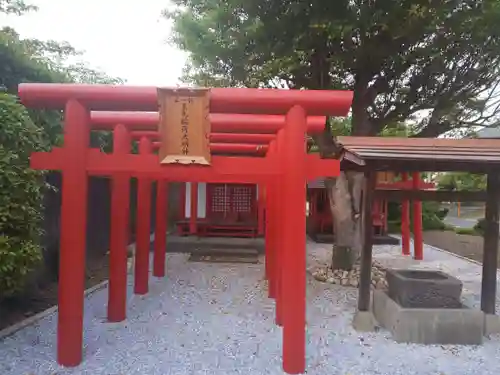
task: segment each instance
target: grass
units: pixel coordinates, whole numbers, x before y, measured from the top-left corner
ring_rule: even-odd
[[[468,235],[477,236],[481,236],[481,232],[480,234],[478,231],[473,228],[455,228],[454,230],[456,234],[461,235]]]

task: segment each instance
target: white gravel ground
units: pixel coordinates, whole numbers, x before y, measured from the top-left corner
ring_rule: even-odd
[[[187,255],[167,254],[168,276],[165,280],[153,280],[151,290],[147,296],[131,298],[126,323],[110,324],[105,322],[107,290],[97,291],[86,300],[84,363],[75,369],[62,369],[55,363],[56,327],[56,314],[52,315],[0,342],[0,375],[46,375],[79,374],[97,375],[212,374],[281,374],[281,329],[274,325],[274,304],[267,296],[263,275],[263,264],[255,265],[242,264],[232,265],[187,262]],[[394,343],[385,331],[360,334],[350,328],[358,290],[317,282],[308,276],[308,293],[307,374],[330,375],[420,374],[449,375],[500,374],[500,338],[488,339],[483,346],[475,347],[406,345]],[[328,258],[328,246],[308,244],[308,267],[311,268]]]

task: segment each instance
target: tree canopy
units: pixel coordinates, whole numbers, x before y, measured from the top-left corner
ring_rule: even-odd
[[[209,86],[285,87],[300,89],[349,89],[354,91],[352,110],[352,132],[358,135],[376,135],[389,125],[409,120],[413,121],[416,136],[434,137],[452,130],[493,121],[497,112],[495,89],[499,82],[500,70],[500,2],[496,0],[297,0],[223,0],[174,0],[176,9],[164,12],[174,23],[173,43],[191,54],[185,77],[188,82]]]
[[[466,172],[448,172],[446,173],[442,173],[436,178],[437,184],[438,189],[443,190],[471,191],[478,190],[485,190],[487,183],[486,179],[486,175],[482,174],[474,174]]]

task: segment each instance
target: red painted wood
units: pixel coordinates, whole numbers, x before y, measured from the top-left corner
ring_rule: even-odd
[[[139,176],[138,181],[137,197],[136,230],[136,237],[134,293],[141,295],[148,293],[149,275],[150,232],[151,222],[151,195],[152,181],[149,176]],[[139,147],[139,152],[141,156],[145,156],[151,153],[151,141],[145,137],[140,140]]]
[[[414,241],[414,259],[419,260],[423,260],[423,237],[422,214],[422,201],[412,201],[413,207]],[[417,171],[412,174],[413,189],[420,189],[420,175]]]
[[[132,154],[124,155],[115,155],[102,153],[97,149],[87,150],[87,171],[89,175],[108,175],[118,172],[128,172],[132,177],[145,176],[158,179],[162,178],[181,182],[193,180],[197,182],[254,183],[261,183],[268,177],[278,173],[277,168],[268,162],[266,158],[213,156],[210,167],[194,165],[187,166],[179,165],[160,165],[158,155],[136,155]],[[307,179],[312,180],[322,177],[337,176],[340,170],[340,164],[338,160],[330,159],[321,159],[315,154],[310,154],[305,157],[307,165]],[[65,156],[64,150],[60,148],[53,148],[52,152],[36,152],[31,154],[30,165],[32,169],[61,170]]]
[[[274,136],[278,130],[284,127],[285,123],[285,116],[281,115],[228,114],[218,113],[212,113],[210,116],[212,134],[217,137],[221,137],[217,133],[228,133],[232,135],[237,139],[241,136],[246,139],[241,143],[255,143],[255,141],[249,142],[248,136]],[[148,136],[154,136],[158,137],[158,130],[159,114],[156,112],[125,112],[121,111],[117,112],[95,111],[91,113],[92,128],[95,130],[110,130],[115,123],[124,123],[130,131],[148,132]],[[324,128],[326,117],[322,116],[308,116],[308,133],[315,134],[322,132]],[[231,142],[240,142],[232,140]]]
[[[211,133],[210,138],[211,142],[216,143],[231,143],[254,144],[261,144],[265,145],[275,139],[275,134],[262,134],[230,133]],[[156,140],[160,137],[160,133],[158,131],[150,130],[137,130],[131,132],[133,138],[149,137],[154,140]]]
[[[264,235],[265,227],[264,220],[265,222],[265,186],[264,184],[260,184],[259,186],[258,184],[258,196],[257,200],[258,206],[258,233],[260,236]]]
[[[352,103],[353,92],[349,91],[319,90],[291,90],[269,89],[235,88],[213,88],[210,92],[210,113],[272,114],[286,114],[293,105],[301,105],[309,115],[346,116]],[[18,86],[18,94],[23,104],[31,108],[63,109],[67,100],[71,98],[77,98],[90,109],[95,110],[124,111],[158,111],[157,87],[149,87],[118,85],[73,84],[23,83]],[[115,124],[121,122],[116,120]]]
[[[190,230],[189,230],[191,235],[196,235],[198,230],[197,231],[198,211],[198,183],[192,182],[191,181],[190,188],[190,215],[189,226]]]
[[[108,303],[108,320],[111,322],[119,322],[125,320],[126,314],[127,274],[127,249],[129,237],[130,185],[130,177],[124,173],[115,173],[112,178],[111,207],[110,251],[109,272]],[[131,142],[130,136],[124,125],[116,125],[113,136],[113,152],[119,154],[125,154],[130,152]]]
[[[265,202],[266,206],[265,229],[265,250],[266,274],[268,281],[268,294],[269,298],[276,298],[276,279],[277,275],[276,258],[276,228],[275,209],[276,205],[275,188],[275,183],[276,177],[274,176],[266,180],[266,198]],[[269,150],[266,159],[269,164],[276,163],[276,140],[270,143]]]
[[[305,335],[306,299],[306,174],[307,165],[306,160],[306,145],[305,141],[306,127],[306,110],[297,105],[290,109],[287,116],[287,124],[285,128],[283,155],[285,163],[284,176],[284,208],[281,219],[286,219],[284,227],[284,248],[286,252],[282,257],[283,265],[282,286],[283,308],[283,370],[290,374],[301,374],[305,372],[305,354],[306,340]]]
[[[268,145],[271,141],[275,139],[275,134],[261,134],[227,133],[212,133],[210,136],[210,141],[213,143],[236,143],[247,144]]]
[[[154,277],[165,277],[165,266],[167,242],[167,232],[168,200],[168,181],[164,180],[157,180],[156,210],[155,237],[154,248],[153,273]]]
[[[286,245],[284,239],[285,234],[284,229],[288,221],[284,211],[287,198],[285,195],[284,186],[286,182],[283,176],[283,171],[286,167],[285,142],[285,130],[282,129],[278,132],[276,146],[276,165],[279,169],[281,173],[277,174],[274,185],[275,209],[274,219],[276,228],[275,247],[276,256],[275,260],[276,274],[276,324],[283,327],[283,273],[285,249]]]
[[[226,143],[228,144],[220,143],[210,143],[210,149],[212,153],[228,153],[251,154],[262,155],[267,152],[268,146],[266,145],[243,144],[235,143]],[[153,149],[159,149],[161,146],[161,142],[152,142]]]
[[[402,217],[401,222],[402,244],[402,251],[403,255],[410,255],[410,204],[408,200],[402,201]],[[409,182],[411,183],[408,179],[408,173],[403,173],[402,178],[405,183]]]
[[[82,361],[83,318],[86,239],[87,207],[87,175],[85,169],[87,153],[86,149],[89,143],[89,133],[88,128],[89,114],[84,105],[75,100],[69,100],[65,108],[64,131],[64,145],[62,151],[64,157],[59,168],[62,172],[62,189],[60,243],[60,259],[58,297],[59,305],[58,309],[57,352],[58,363],[63,366],[70,367],[77,366]]]
[[[103,110],[157,111],[157,89],[153,87],[137,87],[98,85],[22,84],[19,88],[19,94],[25,105],[50,109],[66,109],[64,149],[55,149],[51,152],[32,154],[32,168],[61,170],[63,175],[63,190],[61,238],[61,264],[59,296],[58,359],[61,364],[71,366],[80,364],[82,355],[83,289],[84,277],[87,175],[139,177],[135,292],[148,292],[149,236],[151,201],[151,179],[167,179],[174,181],[241,183],[270,183],[270,196],[275,198],[269,207],[273,213],[267,229],[274,228],[275,240],[273,251],[276,257],[271,274],[278,283],[276,289],[277,319],[281,313],[284,326],[284,369],[289,373],[303,372],[305,364],[304,339],[305,317],[305,233],[295,228],[305,226],[305,179],[338,175],[339,161],[327,161],[305,155],[306,112],[310,115],[345,115],[350,107],[352,92],[242,89],[215,89],[211,91],[211,112],[287,114],[286,142],[277,140],[279,157],[269,164],[270,158],[219,158],[214,156],[212,167],[160,165],[157,155],[151,155],[150,142],[144,139],[140,142],[141,155],[104,154],[96,150],[88,150],[90,121],[88,109]],[[221,128],[227,127],[227,131],[247,131],[246,126],[262,133],[273,133],[283,128],[283,119],[276,119],[274,125],[255,126],[254,119],[246,118],[247,123],[234,124],[233,118],[227,115],[226,122],[220,121]],[[118,122],[131,130],[135,120],[125,113],[122,121],[114,121],[106,128],[113,129]]]

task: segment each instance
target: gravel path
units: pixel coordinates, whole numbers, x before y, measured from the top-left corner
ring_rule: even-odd
[[[281,374],[281,329],[274,325],[274,303],[266,297],[265,284],[262,279],[264,265],[189,263],[185,254],[168,254],[168,278],[164,280],[153,280],[151,290],[147,296],[130,298],[127,322],[109,325],[105,320],[106,289],[96,292],[87,299],[85,315],[85,340],[84,364],[74,369],[62,369],[55,364],[56,314],[0,342],[0,375],[47,375],[80,374],[96,375],[213,374]],[[442,375],[498,374],[500,370],[500,338],[487,340],[483,346],[473,347],[404,345],[393,342],[385,331],[361,334],[355,332],[350,325],[355,307],[357,289],[316,282],[308,275],[308,293],[307,374],[323,375],[427,374]],[[328,259],[329,245],[308,244],[308,268],[312,269]]]

